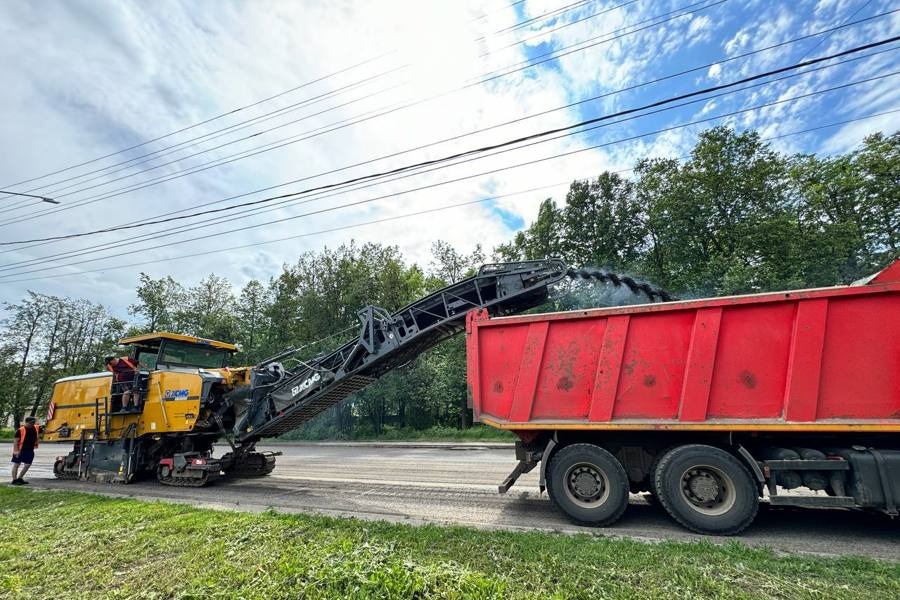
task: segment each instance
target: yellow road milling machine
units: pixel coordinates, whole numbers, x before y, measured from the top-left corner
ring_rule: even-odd
[[[250,368],[230,369],[227,361],[238,349],[232,344],[189,336],[163,332],[122,339],[119,343],[130,348],[128,359],[135,367],[133,380],[116,381],[112,371],[63,378],[55,382],[43,440],[58,442],[74,441],[76,447],[66,456],[57,458],[53,469],[58,478],[128,482],[137,476],[154,471],[160,482],[173,485],[201,486],[219,477],[223,472],[243,476],[266,475],[274,468],[274,454],[255,452],[251,443],[218,459],[211,459],[212,444],[220,438],[229,439],[228,430],[234,426],[234,410],[223,410],[228,392],[250,386]]]
[[[255,451],[256,442],[291,431],[393,369],[402,367],[429,348],[465,329],[465,316],[471,309],[483,309],[493,316],[518,313],[547,302],[552,287],[568,278],[599,281],[625,287],[652,300],[671,300],[667,294],[627,277],[592,269],[570,269],[559,259],[484,265],[477,274],[433,293],[392,313],[374,305],[359,310],[359,335],[331,352],[301,360],[298,349],[288,349],[251,367],[229,368],[228,361],[237,348],[231,344],[170,333],[156,333],[120,340],[131,348],[128,361],[136,366],[133,379],[113,382],[113,373],[97,373],[60,379],[55,385],[44,435],[45,441],[74,442],[74,450],[56,460],[54,470],[57,478],[128,482],[139,476],[154,476],[165,485],[202,486],[222,476],[242,477],[267,475],[274,467],[276,453]],[[231,449],[219,458],[213,457],[213,444],[223,439]],[[137,408],[128,401],[137,396]]]

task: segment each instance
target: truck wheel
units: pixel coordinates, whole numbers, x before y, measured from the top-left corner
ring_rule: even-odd
[[[590,526],[605,526],[613,523],[620,518],[628,505],[629,489],[627,475],[623,467],[615,457],[607,451],[595,445],[582,443],[566,446],[553,455],[547,467],[547,488],[550,501],[575,523]]]
[[[671,450],[660,460],[654,475],[655,485],[660,503],[672,518],[685,527],[699,533],[718,535],[734,535],[745,529],[755,518],[758,508],[757,488],[749,471],[736,457],[719,448],[703,445],[684,445]]]

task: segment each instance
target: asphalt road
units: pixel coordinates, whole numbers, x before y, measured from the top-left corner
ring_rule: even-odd
[[[512,449],[454,444],[442,447],[313,445],[267,447],[285,452],[272,475],[265,478],[215,482],[212,486],[198,489],[167,487],[150,480],[125,486],[54,480],[51,469],[54,456],[68,451],[68,446],[41,445],[29,476],[32,488],[69,489],[110,495],[181,502],[221,509],[260,511],[273,507],[281,512],[301,512],[388,520],[393,522],[455,524],[495,529],[546,530],[626,537],[650,541],[704,539],[717,542],[730,540],[693,534],[674,523],[658,508],[635,496],[621,521],[606,529],[583,528],[569,523],[551,507],[546,495],[539,495],[536,471],[523,476],[507,495],[498,495],[496,487],[516,464]],[[764,504],[754,524],[738,538],[744,543],[770,547],[778,551],[827,555],[860,555],[900,561],[900,519],[893,521],[882,515],[839,510],[772,508]]]

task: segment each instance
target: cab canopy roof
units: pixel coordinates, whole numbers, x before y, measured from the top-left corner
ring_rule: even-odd
[[[238,351],[238,347],[233,344],[186,335],[167,332],[156,332],[120,339],[119,343],[123,345],[139,344],[143,346],[159,346],[163,340],[172,340],[204,346],[208,346],[233,352]]]

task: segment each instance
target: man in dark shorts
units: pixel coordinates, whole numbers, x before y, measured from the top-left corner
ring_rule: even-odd
[[[132,404],[135,409],[139,406],[139,394],[133,390],[133,383],[137,371],[138,365],[127,357],[116,357],[110,356],[105,359],[107,370],[113,373],[113,395],[121,394],[121,408],[124,412],[132,410]]]
[[[28,416],[25,420],[25,424],[16,431],[15,437],[13,442],[12,473],[12,485],[24,485],[29,483],[23,480],[33,461],[34,457],[34,451],[38,446],[40,429],[37,425],[34,417]]]

